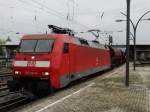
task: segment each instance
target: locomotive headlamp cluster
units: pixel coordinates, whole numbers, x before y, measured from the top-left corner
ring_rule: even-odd
[[[22,74],[20,73],[22,72],[18,71],[13,72],[17,75]]]
[[[49,76],[49,72],[43,72],[42,75],[47,76]]]

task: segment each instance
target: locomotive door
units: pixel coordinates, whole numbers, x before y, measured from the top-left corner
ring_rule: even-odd
[[[63,51],[65,58],[64,56],[65,60],[65,71],[67,71],[67,74],[70,75],[71,78],[75,72],[75,54],[74,50],[75,52],[74,48],[75,50],[75,45],[68,43],[64,43],[64,51]]]
[[[64,43],[64,50],[63,48],[64,59],[65,63],[64,61],[65,66],[64,64],[66,75],[70,75],[70,52],[69,43]]]

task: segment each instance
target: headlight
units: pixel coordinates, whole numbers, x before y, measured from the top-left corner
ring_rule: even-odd
[[[22,72],[18,71],[13,72],[17,75],[22,74],[20,73]]]
[[[44,76],[48,76],[49,74],[49,72],[44,72],[42,73]]]

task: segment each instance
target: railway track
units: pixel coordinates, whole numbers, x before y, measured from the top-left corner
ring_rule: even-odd
[[[6,84],[8,80],[12,79],[12,73],[11,72],[7,72],[7,73],[0,74],[0,86],[2,86]]]
[[[10,72],[12,70],[9,68],[0,68],[0,74],[3,73]]]
[[[0,92],[3,91],[7,91],[8,89],[8,87],[0,87]]]
[[[6,71],[2,72],[1,70],[0,75],[0,77],[6,77],[11,75],[12,73],[12,71]]]
[[[8,92],[4,94],[2,94],[1,93],[0,98],[3,97],[13,94],[16,94],[20,92],[16,91],[14,92]]]
[[[1,73],[0,74],[0,81],[4,79],[12,77],[12,73],[10,72],[3,72]]]
[[[28,100],[27,97],[22,94],[21,95],[21,91],[9,92],[9,88],[7,86],[7,82],[8,80],[12,80],[12,73],[11,69],[0,69],[0,112],[9,111],[11,109],[12,109],[17,106],[22,105]]]
[[[1,93],[1,92],[6,91],[8,90],[7,83],[7,82],[3,83],[0,83],[0,95]]]
[[[11,76],[12,72],[10,71],[0,71],[0,78],[7,77]]]
[[[0,97],[4,95],[4,94],[8,94],[9,90],[8,89],[7,82],[8,80],[12,80],[12,73],[10,69],[0,69]]]
[[[0,105],[0,112],[4,111],[8,111],[13,108],[17,106],[22,105],[29,100],[24,96],[22,95],[18,92],[11,92],[13,93],[8,93],[4,95],[0,95],[1,100]]]
[[[8,71],[7,69],[5,70],[6,69],[2,70],[0,68],[0,81],[5,78],[9,78],[12,77],[12,70],[9,69]]]

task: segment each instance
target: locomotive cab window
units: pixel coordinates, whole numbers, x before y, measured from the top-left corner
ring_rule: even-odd
[[[64,53],[68,53],[69,51],[69,43],[64,43],[63,52]]]
[[[36,45],[35,52],[51,52],[53,47],[54,40],[38,40],[37,44]]]
[[[40,53],[51,52],[53,47],[54,40],[50,39],[51,40],[22,40],[20,46],[19,52],[25,52],[23,53],[28,52],[33,52]]]

